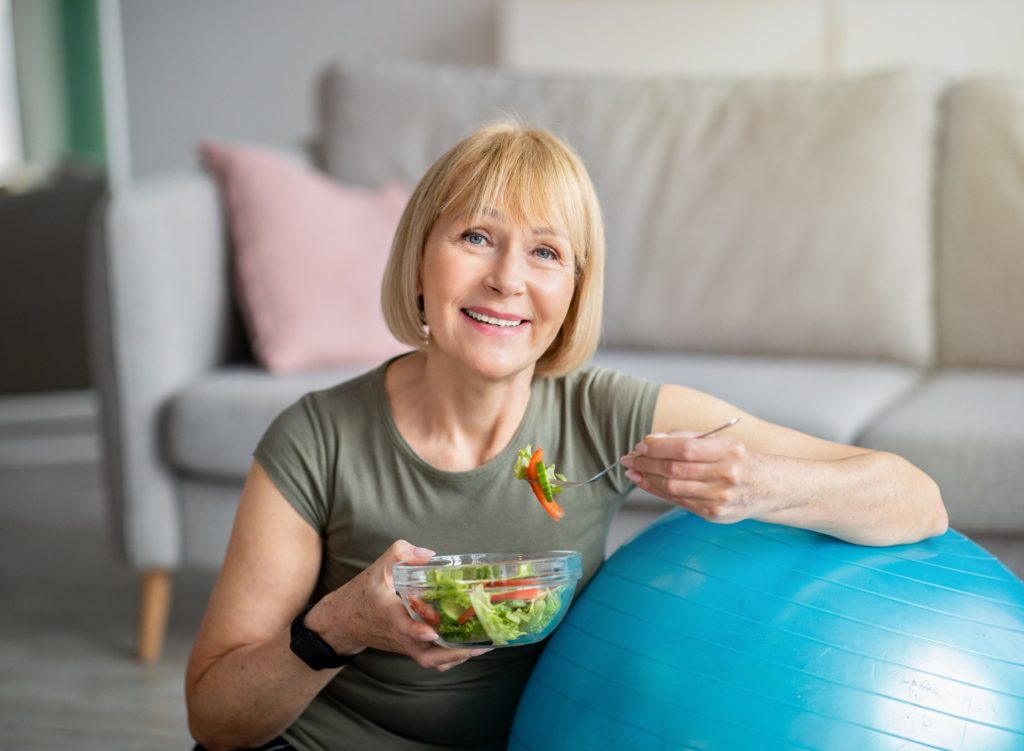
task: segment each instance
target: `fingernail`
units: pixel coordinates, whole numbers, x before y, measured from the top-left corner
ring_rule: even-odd
[[[472,657],[476,657],[487,653],[493,650],[493,648],[477,648],[479,649],[474,649],[469,652]]]
[[[429,558],[435,556],[435,551],[422,547],[418,546],[414,548],[414,552],[417,557]]]
[[[641,442],[642,443],[638,443],[635,449],[635,453],[641,455],[645,455],[647,452],[647,447],[645,443]]]
[[[633,466],[633,456],[627,455],[620,460],[620,464],[628,469]]]
[[[640,482],[641,476],[639,473],[633,470],[629,470],[624,474],[630,481],[636,484]]]
[[[438,636],[435,632],[431,631],[429,632],[421,632],[420,636],[419,638],[423,641],[432,641],[437,640]]]

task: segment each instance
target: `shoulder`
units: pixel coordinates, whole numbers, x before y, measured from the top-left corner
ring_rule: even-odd
[[[345,423],[355,419],[360,411],[366,411],[378,402],[378,393],[383,393],[383,365],[348,380],[326,388],[308,392],[286,407],[275,419],[270,428],[270,432],[281,432],[292,435],[315,436],[322,437],[335,431],[333,426],[337,424],[341,415],[345,415]]]
[[[540,391],[540,402],[545,410],[551,413],[563,412],[576,415],[589,425],[610,427],[629,423],[635,431],[640,424],[650,426],[660,390],[660,384],[637,375],[596,365],[589,365],[562,376],[541,379],[543,383],[538,384]]]
[[[383,393],[383,379],[385,366],[382,365],[335,385],[306,393],[289,407],[289,409],[316,415],[323,415],[341,408],[374,403]]]
[[[552,392],[587,402],[598,401],[605,399],[632,401],[638,398],[643,398],[661,388],[659,384],[637,375],[596,365],[589,365],[558,377],[543,379],[550,382],[545,386]]]

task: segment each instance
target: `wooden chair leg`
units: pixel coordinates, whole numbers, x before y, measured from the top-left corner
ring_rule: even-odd
[[[143,572],[140,578],[139,603],[138,610],[137,654],[140,661],[148,664],[158,660],[162,651],[167,626],[173,577],[170,570],[156,569]]]

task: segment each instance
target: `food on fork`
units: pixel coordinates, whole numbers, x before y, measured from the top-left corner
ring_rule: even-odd
[[[535,450],[529,443],[525,449],[519,449],[513,470],[515,477],[519,479],[526,479],[545,512],[556,522],[561,520],[566,512],[555,499],[556,495],[564,490],[553,482],[556,480],[565,481],[566,477],[555,472],[554,465],[545,466],[543,462],[543,450],[539,445]]]

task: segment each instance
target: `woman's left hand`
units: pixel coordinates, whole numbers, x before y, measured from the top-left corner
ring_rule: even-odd
[[[697,438],[698,432],[680,430],[648,435],[621,463],[628,469],[626,476],[640,488],[684,508],[712,522],[731,523],[752,517],[762,510],[767,496],[764,480],[764,463],[759,455],[750,452],[742,442],[731,436],[719,435]]]

